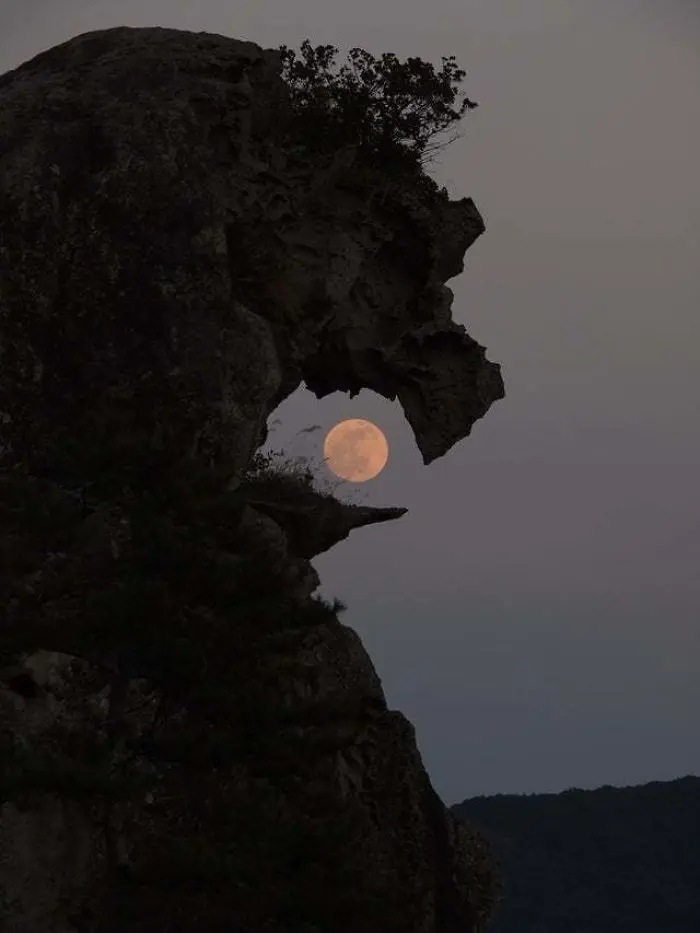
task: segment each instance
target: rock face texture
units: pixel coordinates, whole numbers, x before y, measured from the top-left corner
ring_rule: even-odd
[[[79,35],[0,77],[0,661],[0,929],[25,933],[226,931],[254,933],[476,933],[484,929],[498,886],[484,840],[455,823],[431,787],[406,718],[387,708],[380,681],[356,634],[314,592],[320,581],[309,561],[362,525],[398,518],[404,511],[345,505],[306,488],[291,498],[284,484],[251,482],[246,474],[273,410],[303,382],[317,395],[368,388],[401,403],[426,464],[447,452],[504,393],[499,368],[450,316],[452,293],[443,283],[463,270],[463,254],[485,227],[470,199],[454,202],[419,174],[391,174],[356,143],[321,153],[298,134],[278,52],[221,36],[156,28],[119,28]]]

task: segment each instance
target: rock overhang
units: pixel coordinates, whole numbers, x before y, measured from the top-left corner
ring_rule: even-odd
[[[120,27],[85,34],[41,54],[0,79],[6,105],[3,123],[3,215],[15,232],[0,237],[5,267],[15,271],[3,284],[9,320],[26,307],[28,292],[43,314],[44,343],[65,352],[65,315],[91,322],[97,341],[127,328],[150,350],[152,378],[162,380],[177,372],[183,394],[204,383],[203,401],[191,424],[165,439],[176,458],[204,447],[238,472],[261,441],[269,412],[304,381],[316,395],[367,388],[401,403],[426,464],[460,441],[504,392],[499,366],[486,360],[484,349],[451,319],[452,291],[443,284],[463,270],[465,252],[485,228],[472,199],[451,200],[433,184],[418,184],[418,175],[387,179],[351,146],[329,156],[307,151],[303,139],[280,138],[273,120],[288,124],[290,107],[277,50],[201,32],[193,46],[189,33],[169,29]],[[109,362],[133,387],[145,374],[134,370],[135,346],[123,360],[112,344],[77,364],[66,381],[91,385],[90,404],[98,407]],[[30,260],[19,277],[17,247],[41,217],[45,226],[41,268]],[[44,83],[45,118],[26,105],[28,88]],[[16,382],[25,380],[40,341],[27,340]],[[54,360],[39,360],[55,418]],[[142,300],[150,309],[134,320],[133,305],[140,279]],[[140,119],[134,119],[133,95],[138,74]],[[236,391],[234,369],[248,369]],[[83,156],[69,160],[71,147]],[[241,443],[221,439],[236,434]]]
[[[464,270],[464,253],[485,230],[484,221],[470,198],[452,202],[436,196],[432,202],[402,206],[414,225],[417,240],[424,244],[423,264],[413,264],[410,257],[395,251],[393,257],[397,278],[405,277],[402,309],[395,294],[396,304],[372,315],[360,316],[357,304],[351,309],[335,306],[334,326],[323,333],[319,348],[302,363],[302,373],[306,386],[319,398],[339,390],[355,395],[363,388],[369,388],[391,401],[398,397],[425,464],[429,464],[470,433],[474,422],[485,415],[492,403],[505,396],[500,366],[486,359],[485,350],[450,316],[454,293],[444,283]],[[364,278],[361,272],[348,293],[376,294],[378,290],[367,270]],[[385,326],[386,319],[394,323],[393,331]],[[362,267],[368,270],[371,260]]]

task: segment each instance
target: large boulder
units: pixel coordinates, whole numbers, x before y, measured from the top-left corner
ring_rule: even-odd
[[[418,173],[399,175],[373,163],[357,143],[322,152],[298,137],[278,52],[221,36],[157,28],[117,28],[80,35],[0,77],[0,646],[4,687],[0,694],[0,927],[18,933],[238,930],[263,933],[479,933],[496,895],[493,867],[480,842],[455,824],[429,783],[410,722],[387,707],[379,679],[359,639],[315,593],[319,580],[308,560],[362,525],[398,518],[406,510],[351,507],[305,489],[296,502],[247,481],[245,471],[265,438],[268,415],[303,382],[318,396],[366,387],[401,403],[426,464],[447,452],[504,393],[499,368],[450,316],[452,293],[443,283],[463,270],[463,254],[485,227],[471,199],[454,202]]]

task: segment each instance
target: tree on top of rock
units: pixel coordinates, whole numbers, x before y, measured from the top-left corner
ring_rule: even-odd
[[[452,108],[457,92],[456,86],[467,73],[457,68],[453,56],[442,58],[442,70],[436,73],[434,67],[418,58],[410,58],[402,64],[393,53],[383,53],[380,61],[362,49],[354,48],[347,54],[355,71],[344,65],[336,76],[329,72],[338,50],[330,44],[313,48],[306,38],[301,45],[303,61],[296,61],[296,53],[284,45],[280,46],[283,65],[283,77],[288,85],[295,114],[295,128],[313,148],[328,149],[350,143],[359,143],[361,150],[394,163],[416,167],[431,159],[425,157],[450,144],[459,134],[446,142],[429,145],[430,140],[479,104],[465,98],[457,110]]]

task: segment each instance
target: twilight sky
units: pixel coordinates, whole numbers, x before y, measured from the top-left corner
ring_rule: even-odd
[[[345,4],[326,0],[119,0],[4,0],[0,13],[0,73],[82,32],[119,25],[172,27],[227,35],[269,47],[331,44],[339,48],[336,71],[351,47],[433,62],[451,54],[467,73],[461,90],[481,105],[444,135],[465,134],[441,153],[429,171],[453,198],[473,197],[488,230],[466,254],[465,271],[448,283],[455,293],[453,315],[502,367],[506,393],[458,446],[425,468],[399,406],[365,391],[353,400],[337,394],[320,401],[302,387],[276,411],[268,447],[285,447],[320,464],[323,434],[339,419],[355,417],[373,420],[388,437],[389,464],[375,481],[353,485],[352,501],[409,508],[401,520],[360,530],[316,561],[324,596],[339,596],[349,607],[342,619],[358,631],[378,670],[390,707],[399,709],[415,724],[419,746],[435,788],[448,805],[478,794],[556,792],[571,787],[636,784],[700,773],[700,223],[700,6],[692,0],[529,0],[434,0],[430,3],[360,0]],[[297,434],[315,423],[325,430]]]

